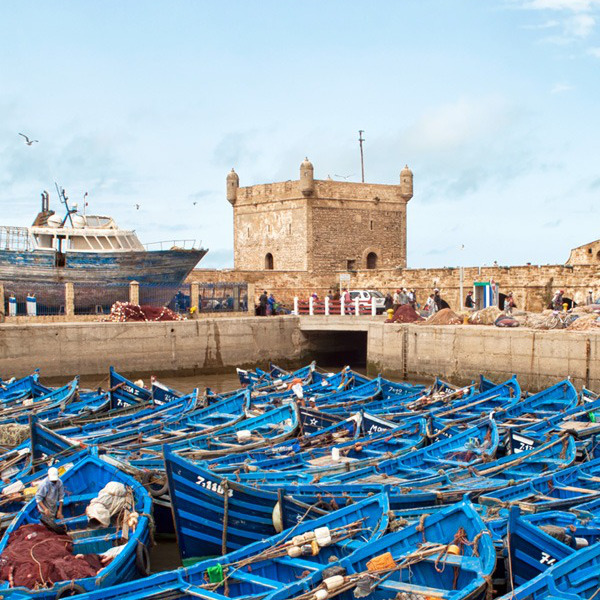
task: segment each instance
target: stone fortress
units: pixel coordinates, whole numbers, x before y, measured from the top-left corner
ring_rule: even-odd
[[[407,166],[401,173],[399,185],[360,184],[330,180],[315,180],[313,165],[306,159],[301,163],[299,180],[240,188],[238,176],[233,169],[227,178],[227,199],[233,205],[234,221],[234,258],[235,270],[248,271],[338,272],[406,267],[406,206],[413,194],[413,174]]]
[[[283,301],[290,304],[294,296],[305,299],[315,291],[320,297],[348,281],[350,289],[377,289],[384,292],[401,287],[414,288],[421,303],[436,286],[453,309],[460,306],[460,268],[411,269],[406,266],[407,204],[413,195],[413,172],[406,166],[400,173],[398,186],[315,179],[313,165],[306,159],[301,163],[299,180],[240,187],[238,174],[233,170],[227,175],[227,199],[233,207],[234,239],[234,270],[195,269],[188,280],[202,283],[245,282],[249,284],[249,295],[257,297],[264,288]],[[513,291],[518,308],[540,310],[547,305],[556,289],[565,289],[565,296],[582,303],[589,289],[600,296],[600,239],[572,250],[568,261],[564,265],[469,267],[462,268],[464,291],[471,289],[475,282],[496,282],[501,292]]]

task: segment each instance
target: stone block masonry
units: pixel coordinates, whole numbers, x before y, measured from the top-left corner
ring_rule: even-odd
[[[457,384],[467,384],[482,374],[497,382],[504,380],[516,373],[523,390],[538,391],[570,376],[577,389],[583,386],[600,392],[600,332],[539,331],[524,328],[507,330],[482,326],[435,326],[386,324],[382,326],[371,325],[369,329],[367,354],[370,369],[390,376],[428,378],[440,375]]]
[[[469,267],[464,269],[464,292],[472,288],[474,282],[493,280],[498,283],[501,293],[513,292],[518,308],[537,311],[546,307],[556,289],[564,289],[567,296],[582,304],[589,289],[593,289],[596,296],[600,296],[600,265],[546,265],[542,266],[526,265],[509,267]],[[294,296],[307,299],[313,291],[321,297],[339,284],[339,276],[343,271],[332,269],[326,272],[254,271],[196,269],[190,275],[187,281],[210,282],[252,282],[258,295],[265,289],[284,302],[291,303]],[[434,287],[440,288],[443,296],[455,310],[459,308],[460,284],[460,273],[458,268],[436,268],[432,269],[400,269],[356,270],[350,274],[350,289],[376,289],[385,292],[401,287],[415,288],[419,300],[422,304]]]
[[[401,171],[399,185],[389,185],[314,179],[313,166],[306,160],[300,165],[300,180],[239,187],[239,177],[233,170],[227,177],[227,198],[233,207],[234,237],[234,260],[236,269],[250,272],[280,270],[295,272],[327,272],[350,268],[393,268],[406,266],[406,223],[407,203],[412,196],[413,174],[407,166]]]
[[[118,323],[97,323],[3,324],[0,328],[0,377],[29,375],[35,368],[40,368],[42,377],[64,377],[78,375],[108,375],[108,368],[112,365],[125,372],[148,373],[182,373],[232,371],[235,367],[264,364],[270,360],[286,364],[303,359],[304,340],[294,317],[275,317],[271,318],[241,317],[168,322]]]
[[[386,324],[381,320],[369,317],[287,317],[248,317],[208,319],[178,322],[7,324],[0,325],[0,377],[29,375],[35,368],[40,368],[42,377],[64,377],[76,375],[106,377],[110,364],[124,372],[142,375],[173,373],[186,374],[226,371],[231,372],[235,367],[264,366],[270,361],[287,365],[305,364],[311,360],[311,353],[334,346],[341,352],[348,353],[356,348],[343,347],[345,331],[351,332],[346,343],[352,345],[365,336],[356,335],[358,331],[366,332],[366,355],[370,373],[406,379],[429,379],[438,376],[457,384],[469,383],[482,374],[499,383],[516,373],[524,390],[537,391],[569,376],[578,388],[585,386],[600,393],[600,332],[540,331],[525,329],[503,329],[481,326],[438,326]]]

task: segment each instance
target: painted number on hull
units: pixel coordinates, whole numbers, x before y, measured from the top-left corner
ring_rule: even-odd
[[[197,479],[196,484],[208,490],[221,495],[224,495],[224,490],[222,486],[213,481],[207,481],[203,476],[198,476]],[[230,498],[233,494],[233,490],[228,490],[228,495]]]
[[[369,429],[367,433],[367,435],[371,435],[372,434],[382,432],[387,430],[390,428],[380,426],[373,424]]]
[[[557,559],[553,557],[551,557],[548,553],[544,552],[541,553],[541,558],[539,562],[542,564],[546,564],[546,565],[550,566],[555,564]]]

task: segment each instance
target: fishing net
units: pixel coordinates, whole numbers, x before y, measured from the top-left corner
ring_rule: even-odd
[[[393,315],[391,319],[388,319],[384,322],[399,323],[409,323],[424,320],[410,304],[406,304],[397,308]]]
[[[0,579],[8,581],[10,586],[22,586],[32,589],[52,586],[55,582],[75,580],[95,576],[105,565],[97,554],[80,555],[72,555],[73,541],[68,535],[61,535],[51,531],[41,524],[28,524],[22,526],[11,534],[4,552],[0,556]]]
[[[502,313],[498,307],[494,306],[492,306],[482,309],[471,314],[469,318],[469,323],[473,324],[492,325],[494,324],[496,320]]]
[[[106,321],[125,322],[174,321],[185,320],[185,317],[176,313],[167,307],[158,307],[146,305],[138,305],[127,302],[116,302],[112,305],[110,314],[107,316]]]
[[[444,308],[435,313],[425,321],[421,322],[428,325],[443,325],[460,324],[463,322],[461,318],[449,308]]]
[[[0,425],[0,446],[14,447],[20,444],[24,441],[29,438],[30,431],[28,425],[22,425],[14,423],[9,423]]]
[[[600,315],[593,313],[583,315],[569,324],[567,329],[573,330],[577,330],[582,331],[596,329],[600,328]]]

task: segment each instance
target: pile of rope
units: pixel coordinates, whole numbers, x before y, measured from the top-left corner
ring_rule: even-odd
[[[127,302],[115,302],[111,308],[111,311],[105,320],[116,322],[138,322],[161,321],[176,321],[185,320],[185,317],[176,313],[167,307],[158,307],[146,305],[139,305]]]

